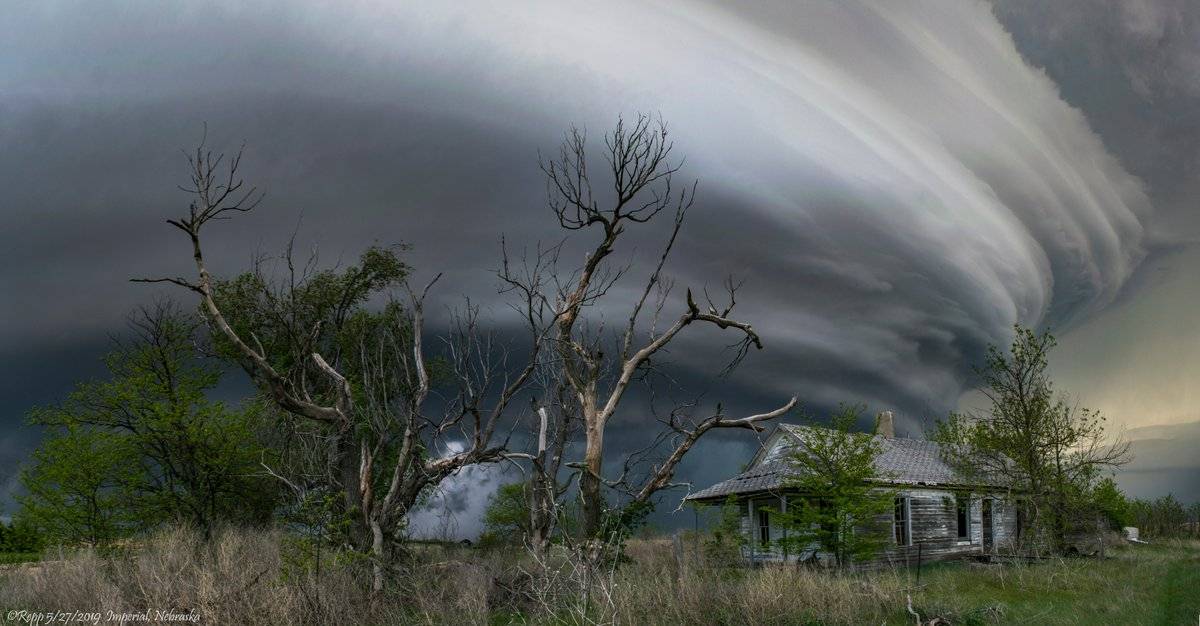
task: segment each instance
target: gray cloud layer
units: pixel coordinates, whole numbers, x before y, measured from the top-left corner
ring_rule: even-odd
[[[1011,323],[1069,322],[1109,304],[1143,257],[1150,204],[1139,182],[1112,157],[1080,112],[1063,102],[1054,83],[1025,62],[987,4],[979,2],[756,3],[752,9],[690,3],[305,3],[123,3],[120,7],[48,2],[0,8],[0,179],[5,227],[0,234],[0,281],[6,286],[0,349],[11,354],[75,345],[115,327],[120,314],[149,293],[123,282],[128,276],[186,270],[186,254],[161,219],[181,209],[178,147],[192,144],[206,120],[216,143],[249,142],[247,175],[270,191],[265,210],[211,232],[210,246],[226,272],[242,267],[255,247],[277,248],[303,213],[302,233],[332,259],[376,240],[413,242],[418,268],[448,271],[448,295],[489,296],[499,234],[527,243],[555,237],[536,167],[537,150],[553,149],[566,125],[583,124],[597,136],[620,113],[658,110],[671,125],[689,175],[701,179],[700,199],[670,271],[685,285],[716,284],[729,271],[748,279],[740,314],[758,326],[769,345],[739,372],[732,401],[745,406],[798,392],[811,407],[847,400],[904,410],[910,420],[954,405],[970,363],[988,342],[1004,341]],[[696,477],[734,469],[741,458],[688,469]],[[40,372],[16,369],[13,384],[63,393],[32,381]],[[620,253],[636,258],[652,249],[659,231]]]
[[[1194,242],[1200,230],[1196,199],[1200,192],[1200,14],[1188,0],[1125,0],[1036,2],[1029,0],[998,0],[994,13],[1013,35],[1026,59],[1045,70],[1058,85],[1067,101],[1087,112],[1090,122],[1131,171],[1144,180],[1158,210],[1152,228],[1155,238],[1168,242]]]

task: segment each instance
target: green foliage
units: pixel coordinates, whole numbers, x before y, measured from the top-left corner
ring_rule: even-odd
[[[484,514],[484,529],[480,536],[478,545],[482,548],[494,548],[502,546],[522,545],[533,534],[530,525],[530,505],[527,495],[528,483],[517,482],[500,486],[492,495]],[[556,516],[551,541],[559,541],[578,533],[578,502],[558,502],[555,511]]]
[[[726,499],[719,507],[718,512],[719,517],[708,536],[703,540],[702,547],[704,554],[711,562],[726,565],[733,565],[741,562],[742,548],[746,545],[747,539],[742,531],[742,512],[743,508],[736,496],[731,494]]]
[[[25,516],[17,516],[8,526],[0,522],[0,553],[25,554],[38,554],[45,546],[45,537],[39,532],[37,527]]]
[[[338,540],[346,535],[350,520],[340,508],[338,495],[327,490],[319,489],[304,492],[280,512],[279,518],[288,533],[283,536],[280,547],[281,577],[286,582],[303,585],[310,581],[318,585],[323,571],[328,569],[363,564],[368,557],[365,553],[345,549],[345,544]],[[319,589],[314,591],[314,595],[319,595]]]
[[[526,484],[521,481],[500,486],[492,495],[484,514],[484,533],[481,537],[481,544],[511,544],[520,545],[531,535],[529,503],[526,493]]]
[[[31,465],[21,472],[21,481],[28,494],[16,497],[22,508],[21,517],[34,526],[47,538],[58,542],[102,544],[127,535],[138,529],[139,519],[126,502],[132,496],[137,474],[130,460],[135,452],[127,438],[114,433],[97,430],[71,423],[48,438],[33,452]]]
[[[598,536],[606,538],[614,545],[621,545],[646,523],[647,519],[654,509],[654,503],[647,501],[642,501],[619,507],[606,507],[602,519],[600,532]]]
[[[0,551],[0,565],[8,565],[35,562],[41,560],[41,552],[14,552]]]
[[[1132,515],[1130,503],[1126,496],[1117,486],[1112,477],[1106,477],[1095,485],[1092,491],[1091,498],[1096,509],[1102,516],[1110,530],[1118,530],[1132,523]]]
[[[795,474],[785,486],[801,494],[800,498],[790,499],[787,511],[773,511],[774,518],[786,529],[787,537],[780,540],[780,547],[790,553],[802,555],[815,549],[831,555],[839,567],[845,567],[857,560],[871,556],[891,540],[887,530],[880,520],[891,510],[894,493],[878,486],[877,481],[885,477],[877,469],[874,462],[881,451],[881,444],[869,434],[854,431],[865,407],[843,405],[831,418],[828,426],[805,429],[801,441],[789,455]]]
[[[207,398],[220,379],[220,370],[195,352],[193,334],[197,323],[166,304],[130,318],[136,340],[119,344],[106,358],[110,379],[80,383],[62,404],[33,410],[29,420],[47,428],[47,436],[20,477],[28,494],[20,499],[21,515],[53,541],[103,543],[169,522],[192,525],[207,533],[219,523],[257,524],[269,522],[274,504],[275,484],[259,476],[260,463],[268,452],[258,442],[263,417],[256,405],[236,411]]]
[[[1095,488],[1102,473],[1120,466],[1127,460],[1128,444],[1107,441],[1104,416],[1095,411],[1073,406],[1056,393],[1046,371],[1048,353],[1056,344],[1053,336],[1016,325],[1012,343],[1006,351],[990,345],[983,366],[977,369],[983,394],[990,400],[990,407],[981,414],[952,413],[946,420],[939,421],[928,437],[940,443],[945,459],[970,481],[993,483],[999,480],[1031,501],[1029,526],[1038,530],[1027,535],[1051,540],[1050,548],[1061,550],[1067,545],[1067,535],[1094,525],[1096,514]]]
[[[325,441],[340,427],[327,424],[310,424],[294,438],[307,442],[301,457],[288,456],[278,469],[284,475],[315,474],[314,468],[357,458],[359,436],[386,423],[390,431],[403,432],[406,413],[395,406],[408,398],[416,379],[409,358],[412,348],[411,318],[403,305],[393,299],[376,308],[367,304],[389,298],[389,291],[402,286],[411,268],[400,259],[404,246],[374,247],[367,249],[353,265],[332,269],[314,270],[315,260],[301,268],[296,265],[289,249],[286,258],[286,274],[279,275],[263,264],[230,279],[214,281],[214,300],[237,335],[252,344],[297,393],[327,407],[337,402],[333,380],[316,365],[311,355],[318,354],[349,381],[353,396],[355,433],[348,437],[339,436],[342,446],[336,450]],[[394,467],[399,446],[384,446],[374,460],[371,478],[376,493],[386,493],[392,472],[381,469]],[[243,355],[222,332],[213,334],[217,354],[230,362],[245,366]],[[430,358],[425,364],[434,383],[445,377],[446,363]],[[416,469],[426,453],[419,440],[408,467]],[[260,388],[264,396],[271,397],[270,389]]]
[[[1200,522],[1200,506],[1185,507],[1174,495],[1170,494],[1151,500],[1136,499],[1129,503],[1130,525],[1138,527],[1142,538],[1160,538],[1194,536],[1197,530],[1188,524]]]
[[[1006,353],[994,345],[989,346],[983,366],[975,370],[981,381],[980,387],[991,402],[990,410],[983,416],[954,413],[936,423],[931,438],[955,453],[950,459],[970,480],[987,481],[1010,465],[1017,471],[1021,481],[1027,483],[1044,481],[1049,470],[1043,444],[1049,434],[1056,403],[1052,386],[1045,372],[1048,352],[1056,345],[1053,336],[1047,333],[1037,335],[1032,330],[1016,326],[1014,340]]]
[[[319,396],[333,393],[325,376],[315,369],[310,355],[318,351],[330,365],[362,385],[362,372],[355,358],[343,358],[357,353],[361,341],[385,328],[396,329],[401,337],[408,337],[408,321],[401,306],[393,301],[375,313],[362,306],[389,288],[400,286],[411,270],[399,257],[402,247],[371,247],[361,255],[358,263],[340,270],[303,271],[297,276],[289,250],[288,265],[291,274],[285,285],[276,284],[260,267],[230,279],[214,282],[214,299],[239,337],[252,338],[275,370],[294,380],[307,376],[306,387]],[[223,334],[213,337],[219,354],[232,362],[242,362],[242,355]]]

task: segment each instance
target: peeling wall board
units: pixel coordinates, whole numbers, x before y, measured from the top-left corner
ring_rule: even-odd
[[[1016,508],[1012,501],[997,495],[969,494],[968,538],[958,537],[956,496],[963,493],[947,489],[921,488],[897,490],[896,495],[909,498],[908,506],[911,546],[892,545],[880,551],[875,558],[857,563],[862,567],[911,566],[918,561],[929,562],[984,555],[983,534],[983,499],[992,501],[992,551],[1005,548],[1016,537]],[[742,500],[741,532],[751,540],[744,550],[744,556],[758,562],[794,562],[800,555],[782,553],[777,543],[787,532],[778,524],[768,524],[769,542],[765,547],[761,542],[759,513],[766,509],[783,510],[779,494],[762,494]],[[892,529],[892,514],[885,514],[876,519],[881,528]],[[819,555],[825,561],[830,555]]]

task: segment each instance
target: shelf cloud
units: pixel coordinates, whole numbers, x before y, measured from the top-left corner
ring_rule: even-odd
[[[910,432],[921,414],[942,412],[956,403],[972,363],[988,343],[1006,342],[1013,323],[1067,325],[1109,305],[1146,254],[1150,202],[1139,180],[1127,172],[1044,72],[1029,65],[985,2],[765,2],[731,5],[673,2],[505,2],[404,3],[361,1],[338,3],[127,3],[102,11],[97,4],[44,2],[4,8],[0,26],[0,174],[7,227],[0,233],[0,279],[22,295],[7,302],[0,349],[17,353],[104,333],[147,291],[123,283],[130,276],[186,268],[186,254],[161,220],[185,205],[173,186],[182,172],[176,150],[195,142],[205,121],[215,144],[247,143],[247,174],[269,191],[263,210],[209,234],[221,268],[236,271],[255,246],[276,246],[296,228],[333,260],[377,240],[410,242],[418,269],[448,271],[448,295],[491,298],[499,235],[524,243],[558,238],[535,163],[572,123],[586,128],[594,141],[622,114],[650,112],[666,120],[685,164],[680,175],[700,179],[699,199],[669,271],[681,286],[718,285],[728,272],[748,280],[738,308],[768,343],[731,378],[729,404],[751,406],[797,393],[810,408],[846,401],[899,409]],[[651,254],[662,233],[651,228],[618,253],[634,260]],[[676,361],[684,370],[708,371],[700,363]],[[719,341],[719,335],[703,334],[694,345]]]

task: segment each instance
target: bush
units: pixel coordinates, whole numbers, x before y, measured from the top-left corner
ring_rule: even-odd
[[[712,563],[731,566],[742,563],[742,549],[746,542],[746,538],[741,530],[741,513],[736,496],[730,495],[719,509],[719,518],[712,530],[702,541],[704,556]]]
[[[39,533],[37,528],[24,517],[19,517],[7,526],[0,522],[0,553],[25,554],[40,554],[45,544],[45,538]]]

